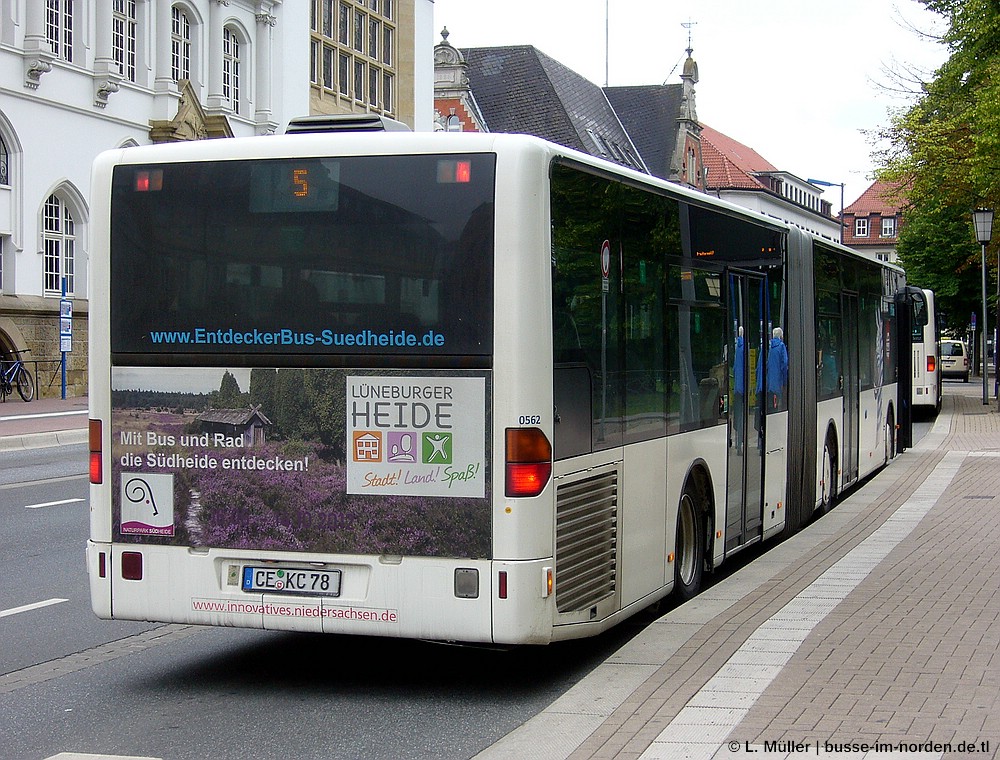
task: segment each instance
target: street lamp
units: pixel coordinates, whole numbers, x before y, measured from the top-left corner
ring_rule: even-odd
[[[991,239],[993,219],[994,214],[993,209],[978,208],[973,211],[973,216],[977,240],[981,246],[982,256],[982,366],[983,405],[988,405],[988,396],[987,331],[987,285],[986,248]]]
[[[844,183],[835,183],[817,179],[809,178],[806,182],[816,185],[830,187],[840,187],[840,243],[843,244],[844,238]]]

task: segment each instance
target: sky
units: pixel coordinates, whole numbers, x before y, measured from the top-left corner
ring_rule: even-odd
[[[891,72],[917,71],[926,79],[947,59],[947,50],[932,38],[943,30],[942,20],[913,0],[497,0],[434,0],[435,43],[443,26],[449,30],[449,42],[457,48],[530,44],[598,85],[611,86],[678,83],[689,40],[700,72],[695,102],[699,121],[750,147],[777,168],[804,179],[817,178],[838,185],[824,188],[824,199],[830,201],[836,214],[840,207],[840,183],[844,183],[845,205],[849,205],[869,187],[875,166],[872,154],[876,144],[866,134],[889,125],[891,114],[906,109],[913,99]]]

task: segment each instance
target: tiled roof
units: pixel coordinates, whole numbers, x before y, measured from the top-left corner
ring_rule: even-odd
[[[218,423],[232,425],[246,425],[256,417],[264,424],[271,424],[270,420],[261,413],[259,405],[254,407],[245,409],[212,409],[198,415],[196,419],[202,422]]]
[[[884,216],[894,216],[899,214],[906,203],[905,198],[902,193],[900,183],[891,183],[880,181],[875,181],[869,187],[857,200],[845,207],[844,214],[862,215],[877,214]]]
[[[600,87],[531,46],[511,46],[461,49],[468,67],[469,83],[491,132],[515,132],[535,135],[567,147],[622,163],[642,166],[637,151]],[[630,160],[619,159],[594,141],[594,134],[611,148],[619,151]]]
[[[721,133],[702,123],[701,141],[703,165],[708,169],[707,186],[708,190],[737,189],[766,189],[765,185],[757,180],[752,174],[759,172],[772,172],[778,170],[751,148]]]
[[[604,92],[641,155],[650,173],[664,179],[670,179],[672,156],[676,145],[679,126],[678,119],[683,92],[683,84],[667,85],[629,86],[604,88]]]

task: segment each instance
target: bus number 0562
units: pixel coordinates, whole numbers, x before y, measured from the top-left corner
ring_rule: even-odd
[[[537,425],[541,424],[541,415],[521,415],[519,418],[519,425]]]

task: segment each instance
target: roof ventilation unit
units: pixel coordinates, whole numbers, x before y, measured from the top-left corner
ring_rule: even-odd
[[[285,130],[285,134],[356,132],[411,131],[405,123],[383,116],[371,114],[333,114],[331,115],[315,115],[299,117],[291,120]]]

